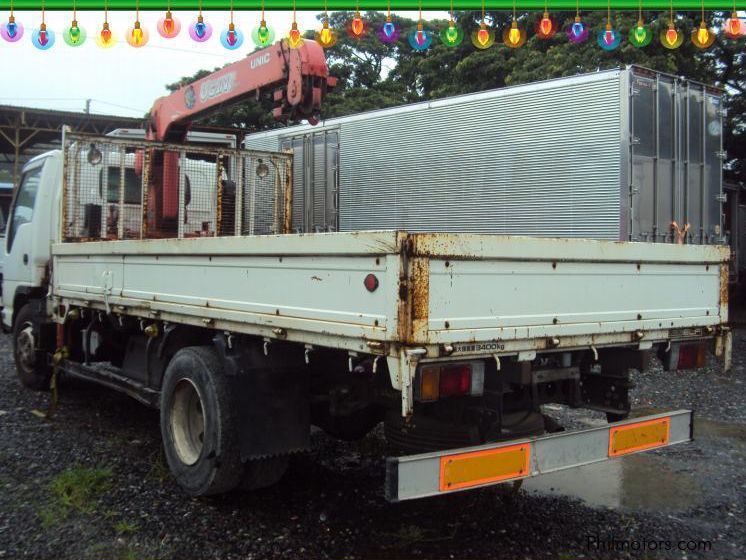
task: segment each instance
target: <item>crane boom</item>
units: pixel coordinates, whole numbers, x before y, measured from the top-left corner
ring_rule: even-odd
[[[322,100],[328,91],[336,85],[336,78],[329,76],[323,49],[315,41],[306,41],[297,48],[290,48],[287,41],[283,40],[181,88],[174,93],[156,100],[151,110],[146,132],[146,139],[179,143],[184,140],[192,121],[229,106],[272,91],[275,104],[273,114],[277,120],[307,120],[312,123],[317,122]],[[179,152],[166,150],[150,150],[148,196],[151,212],[148,219],[148,230],[155,235],[175,231],[179,210]],[[142,174],[145,157],[144,151],[137,151],[135,159],[135,170],[138,175]]]
[[[313,41],[306,41],[297,48],[290,48],[286,41],[281,41],[265,49],[250,54],[247,58],[229,65],[209,75],[183,87],[170,95],[157,99],[151,110],[147,138],[156,140],[181,141],[191,122],[231,105],[272,91],[276,105],[272,114],[279,120],[317,120],[323,96],[336,84],[336,79],[329,76],[323,49]]]

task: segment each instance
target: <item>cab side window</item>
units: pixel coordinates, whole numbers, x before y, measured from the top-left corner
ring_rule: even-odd
[[[106,172],[106,178],[104,169],[100,170],[99,183],[99,194],[103,199],[104,195],[104,183],[106,187],[106,203],[118,203],[121,176],[121,172],[119,167],[110,166]],[[134,168],[128,167],[125,170],[125,182],[124,203],[141,205],[141,179],[137,175]]]
[[[21,225],[32,221],[35,202],[40,183],[43,166],[39,166],[23,175],[20,186],[15,199],[12,211],[10,227],[8,231],[7,248],[9,253],[11,249],[18,229]]]

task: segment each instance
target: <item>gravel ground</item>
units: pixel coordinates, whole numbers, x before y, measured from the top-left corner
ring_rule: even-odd
[[[68,382],[62,388],[59,410],[51,421],[33,412],[47,410],[48,395],[23,390],[15,379],[8,336],[0,340],[0,558],[108,558],[129,559],[152,558],[431,558],[746,558],[746,475],[743,468],[746,450],[746,331],[736,331],[733,371],[725,375],[715,364],[700,372],[663,373],[659,367],[635,376],[634,406],[644,409],[695,407],[700,426],[696,442],[610,463],[616,471],[575,471],[564,479],[524,488],[517,495],[490,489],[393,505],[383,500],[383,441],[377,432],[354,444],[338,443],[319,432],[313,434],[314,451],[294,458],[286,476],[276,488],[209,499],[186,498],[169,476],[160,449],[157,413],[120,394],[80,383]],[[596,415],[553,409],[575,425],[592,425],[603,421]],[[626,541],[636,550],[589,546],[589,539]],[[711,550],[678,551],[681,541],[710,541]],[[594,476],[603,489],[593,494]]]

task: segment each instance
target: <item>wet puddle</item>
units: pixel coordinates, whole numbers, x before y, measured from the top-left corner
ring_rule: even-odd
[[[671,469],[665,459],[659,456],[645,453],[550,474],[524,481],[523,488],[528,492],[549,495],[560,495],[578,498],[592,506],[636,510],[679,511],[701,504],[703,500],[703,490],[700,481],[691,472],[677,472]],[[728,440],[731,446],[746,447],[746,425],[720,422],[695,417],[695,439]],[[646,415],[656,411],[644,411]]]

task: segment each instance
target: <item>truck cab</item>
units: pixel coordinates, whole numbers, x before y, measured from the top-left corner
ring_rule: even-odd
[[[54,150],[35,157],[23,167],[19,187],[14,195],[7,215],[2,252],[2,265],[0,281],[2,288],[2,330],[7,333],[12,331],[17,312],[26,304],[33,300],[40,300],[46,296],[49,282],[49,267],[52,244],[57,241],[60,229],[58,210],[62,191],[63,155],[61,150]],[[126,154],[122,163],[119,153],[104,153],[101,162],[86,166],[82,171],[86,185],[97,185],[87,199],[102,209],[111,202],[120,182],[120,165],[125,167],[125,202],[138,202],[141,194],[139,179],[135,173],[135,154]],[[205,162],[201,165],[192,165],[186,177],[188,198],[203,199],[211,186],[214,164]],[[236,147],[236,136],[229,134],[203,132],[189,132],[186,143],[198,145]],[[206,219],[203,209],[186,214],[185,229],[199,230]],[[117,129],[106,136],[117,138],[145,139],[145,131],[141,129]],[[106,219],[100,219],[101,231],[95,233],[105,235]]]
[[[2,311],[2,328],[6,333],[12,329],[16,312],[32,299],[44,297],[48,283],[48,274],[52,240],[59,229],[59,214],[57,210],[61,193],[62,167],[62,153],[58,149],[35,157],[24,166],[19,185],[11,203],[3,246]]]

